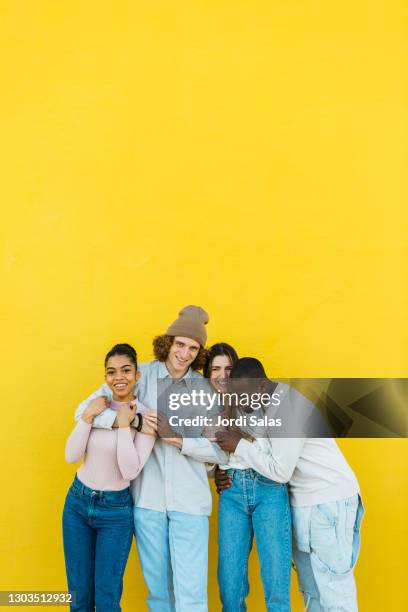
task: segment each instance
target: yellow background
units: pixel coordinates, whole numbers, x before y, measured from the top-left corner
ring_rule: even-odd
[[[142,361],[151,359],[151,337],[162,332],[184,304],[198,303],[210,311],[209,342],[224,340],[234,344],[241,355],[255,355],[264,361],[271,377],[408,376],[407,273],[407,3],[402,1],[244,0],[128,0],[107,1],[1,0],[1,146],[2,194],[1,241],[2,416],[1,589],[65,589],[65,576],[60,532],[61,508],[75,469],[65,463],[63,451],[76,404],[101,383],[103,356],[115,341],[134,343]],[[356,572],[362,612],[401,611],[407,608],[406,582],[407,448],[406,440],[347,440],[340,443],[360,480],[366,507],[362,551]],[[133,548],[125,579],[124,610],[144,609],[145,588]],[[216,516],[211,521],[210,610],[219,610],[216,581]],[[264,609],[258,567],[253,554],[249,611]],[[303,609],[293,580],[293,611]]]

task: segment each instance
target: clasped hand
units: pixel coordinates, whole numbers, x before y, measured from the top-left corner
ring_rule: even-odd
[[[231,453],[235,452],[237,446],[239,442],[243,437],[242,433],[235,431],[219,431],[215,433],[216,441],[220,447],[223,451]]]

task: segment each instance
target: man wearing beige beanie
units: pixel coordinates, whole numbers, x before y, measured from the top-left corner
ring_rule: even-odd
[[[149,592],[147,602],[150,612],[207,612],[208,517],[211,513],[212,500],[205,463],[226,463],[227,456],[218,445],[205,438],[183,438],[172,431],[165,416],[159,413],[158,437],[154,445],[152,453],[140,475],[131,483],[135,506],[134,510],[136,541],[143,573]],[[169,379],[189,391],[194,384],[208,384],[198,371],[203,366],[205,358],[206,328],[209,318],[205,310],[198,306],[190,305],[181,309],[178,316],[163,334],[154,338],[153,346],[156,359],[139,366],[141,376],[137,385],[137,396],[140,402],[152,410],[157,409],[158,395],[158,381]],[[93,420],[93,427],[110,428],[115,425],[116,412],[108,408]],[[105,384],[79,405],[75,417],[79,419],[83,411],[92,399],[102,396],[101,402],[110,397],[110,390]]]
[[[167,329],[166,334],[172,336],[183,336],[195,340],[203,347],[206,345],[207,335],[205,327],[209,319],[207,312],[203,308],[196,306],[190,305],[183,308],[179,313],[178,317]]]

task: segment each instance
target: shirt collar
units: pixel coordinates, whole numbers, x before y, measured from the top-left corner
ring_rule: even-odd
[[[169,373],[165,364],[165,362],[159,361],[158,370],[158,378],[160,379],[171,378],[170,374]],[[193,384],[194,372],[190,367],[187,371],[185,375],[180,379],[178,380],[184,380],[186,384],[190,389],[192,384]]]

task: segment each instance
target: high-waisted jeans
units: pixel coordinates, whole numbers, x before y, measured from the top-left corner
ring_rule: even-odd
[[[292,550],[291,529],[291,517],[287,486],[268,479],[251,469],[240,470],[232,469],[226,471],[232,475],[232,486],[221,493],[219,504],[219,551],[218,574],[220,593],[224,612],[242,612],[246,610],[245,599],[249,592],[248,573],[248,560],[255,535],[260,565],[267,612],[290,612],[290,583]]]
[[[68,587],[69,591],[75,593],[74,602],[71,606],[71,612],[93,612],[96,606],[97,612],[115,612],[121,610],[120,603],[123,581],[123,576],[131,545],[134,531],[133,514],[133,503],[129,488],[119,491],[99,491],[86,487],[76,476],[67,494],[63,512],[63,531],[64,549]]]

